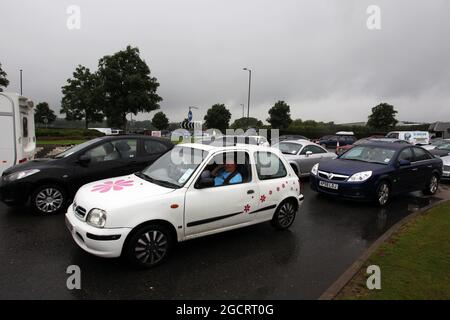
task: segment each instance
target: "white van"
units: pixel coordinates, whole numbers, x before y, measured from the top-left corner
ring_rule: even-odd
[[[392,132],[389,132],[386,136],[386,138],[390,138],[404,140],[414,145],[428,145],[430,142],[430,136],[429,132],[425,131],[396,131]]]
[[[123,130],[118,129],[106,128],[88,128],[91,130],[96,130],[100,132],[105,134],[106,135],[118,135],[123,134]]]
[[[0,92],[0,176],[4,170],[10,167],[33,159],[36,151],[36,142],[34,118],[33,102],[25,97],[15,93]]]

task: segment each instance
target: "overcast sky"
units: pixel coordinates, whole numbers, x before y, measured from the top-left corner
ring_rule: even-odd
[[[201,109],[194,112],[194,120],[201,120],[209,107],[215,103],[226,103],[235,119],[242,115],[242,104],[247,104],[248,73],[241,69],[249,66],[253,71],[250,115],[265,120],[269,108],[278,100],[285,100],[291,107],[292,118],[313,119],[320,121],[350,122],[365,121],[372,107],[381,102],[392,103],[399,112],[398,118],[402,120],[419,121],[450,120],[450,1],[446,0],[291,0],[264,1],[260,0],[126,0],[116,1],[108,0],[70,1],[52,0],[1,0],[0,5],[0,61],[11,83],[6,91],[19,91],[19,68],[24,70],[24,94],[37,102],[48,101],[54,110],[60,110],[61,88],[79,63],[96,71],[99,58],[125,48],[128,44],[138,47],[152,74],[160,83],[159,94],[163,99],[161,107],[171,121],[179,121],[186,117],[188,106],[197,106]],[[381,30],[369,30],[366,25],[368,16],[366,12],[368,5],[378,5],[381,10]],[[78,5],[81,10],[81,30],[69,30],[66,25],[69,15],[65,12],[69,5]],[[153,113],[138,116],[140,120],[153,118]]]

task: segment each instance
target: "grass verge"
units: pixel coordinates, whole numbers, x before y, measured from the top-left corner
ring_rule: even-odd
[[[87,140],[80,140],[76,139],[68,140],[39,140],[38,138],[37,142],[37,146],[44,145],[68,145],[79,144],[84,142]]]
[[[443,300],[450,300],[450,201],[430,210],[407,223],[387,241],[376,250],[356,276],[345,286],[336,299],[398,300],[408,299],[426,300],[430,299]],[[366,271],[368,265],[378,265],[381,270],[381,290],[368,290],[365,282],[369,276]]]

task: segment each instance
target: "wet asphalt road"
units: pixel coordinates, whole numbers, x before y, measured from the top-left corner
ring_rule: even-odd
[[[166,263],[152,270],[134,270],[119,259],[102,259],[87,254],[75,245],[65,227],[63,215],[43,217],[35,215],[26,208],[9,208],[0,203],[0,299],[316,299],[387,229],[401,219],[418,209],[443,198],[450,198],[450,184],[442,184],[437,196],[425,197],[420,192],[394,198],[385,210],[368,204],[342,201],[317,195],[310,190],[307,179],[302,185],[305,200],[291,229],[284,232],[276,231],[267,223],[191,241],[180,244]],[[82,289],[69,291],[66,286],[66,268],[73,263],[81,268]]]

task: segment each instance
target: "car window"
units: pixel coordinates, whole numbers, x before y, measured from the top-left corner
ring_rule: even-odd
[[[100,162],[111,161],[121,159],[130,159],[136,157],[137,143],[137,139],[119,139],[121,140],[109,141],[104,143],[85,152],[85,155],[89,156],[92,163],[96,163]]]
[[[279,157],[273,153],[269,152],[256,152],[254,156],[255,156],[255,163],[257,171],[258,176],[260,180],[266,180],[279,178],[287,176],[287,171],[283,163]]]
[[[27,117],[23,117],[22,122],[22,134],[24,138],[28,137],[28,119]]]
[[[404,160],[412,162],[414,161],[414,155],[412,151],[412,148],[405,148],[407,149],[402,150],[399,155],[398,159],[399,161]]]
[[[157,154],[164,153],[167,149],[167,147],[162,143],[158,141],[146,139],[144,139],[144,153],[147,154]]]
[[[309,145],[304,147],[300,154],[302,155],[306,155],[306,152],[310,151],[311,152],[314,154],[317,154],[326,153],[326,151],[320,147],[313,145]]]
[[[437,149],[442,150],[450,151],[450,143],[444,143],[440,144],[437,148]]]
[[[399,138],[399,133],[391,133],[386,136],[388,138],[400,139]]]
[[[301,144],[285,142],[283,142],[278,145],[279,150],[284,154],[296,155],[302,147],[302,145]]]
[[[414,161],[421,161],[431,159],[431,158],[427,152],[424,149],[415,147],[414,150]]]
[[[247,183],[251,181],[251,168],[248,152],[224,152],[214,156],[208,163],[203,170],[197,182],[203,179],[210,179],[213,183],[213,187],[222,187],[236,184]]]

